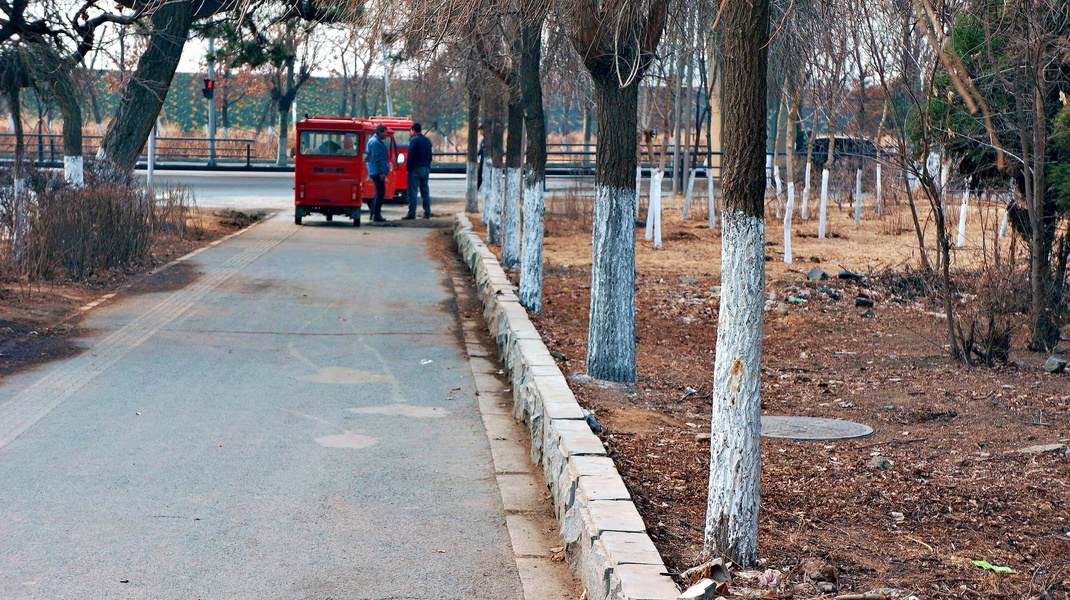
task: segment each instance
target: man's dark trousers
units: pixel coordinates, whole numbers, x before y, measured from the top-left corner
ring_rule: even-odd
[[[416,167],[409,170],[407,176],[408,216],[414,217],[416,213],[417,201],[417,194],[422,195],[422,204],[425,218],[431,216],[431,203],[429,191],[429,181],[430,167]]]
[[[385,175],[370,175],[371,180],[372,179],[375,191],[371,204],[369,207],[371,214],[372,220],[379,220],[382,218],[381,213],[382,206],[385,195]]]

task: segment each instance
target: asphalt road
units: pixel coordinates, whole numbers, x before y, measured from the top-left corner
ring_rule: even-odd
[[[429,228],[364,226],[310,219],[300,228],[283,214],[196,256],[161,280],[161,289],[107,303],[90,312],[83,324],[92,332],[81,355],[0,381],[0,599],[436,599],[520,599],[521,586],[475,396],[473,376],[459,344],[451,294],[436,263],[424,254]],[[217,174],[198,186],[205,205],[286,209],[290,204],[286,177],[243,175],[240,196],[224,195]]]
[[[293,210],[293,173],[170,171],[157,171],[154,175],[156,187],[176,185],[190,186],[197,196],[199,206],[207,208],[231,208],[239,210]],[[430,186],[433,203],[433,211],[443,213],[463,209],[463,202],[466,186],[464,176],[444,175],[432,175]],[[582,182],[593,186],[593,179],[554,177],[547,180],[547,188],[551,190],[564,189]],[[401,218],[407,208],[400,205],[387,205],[385,214],[389,219],[392,215]],[[442,205],[444,201],[450,203],[450,209]],[[138,172],[139,177],[145,178],[145,172]]]

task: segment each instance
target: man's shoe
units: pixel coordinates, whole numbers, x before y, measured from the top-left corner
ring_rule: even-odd
[[[402,220],[413,220],[417,217],[414,215],[407,215],[403,217],[402,216]]]
[[[435,215],[431,213],[426,213],[424,216],[425,219],[429,219],[435,217]]]
[[[388,220],[381,216],[374,216],[371,221],[378,222],[384,222]]]

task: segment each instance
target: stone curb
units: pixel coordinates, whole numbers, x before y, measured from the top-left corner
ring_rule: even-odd
[[[669,576],[621,477],[598,437],[592,432],[570,388],[517,297],[517,288],[512,285],[493,253],[475,233],[466,214],[455,214],[453,235],[462,259],[472,272],[483,307],[483,317],[498,348],[500,359],[512,384],[514,406],[513,417],[524,422],[532,434],[531,460],[542,467],[552,496],[570,568],[586,588],[590,600],[676,600],[681,592]]]

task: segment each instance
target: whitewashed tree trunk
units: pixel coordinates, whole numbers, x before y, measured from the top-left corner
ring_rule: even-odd
[[[882,177],[882,166],[878,163],[875,169],[875,177],[876,211],[878,215],[883,214],[883,200]]]
[[[959,211],[959,219],[956,243],[956,247],[963,248],[966,244],[966,229],[968,206],[970,198],[970,191],[968,188],[963,195]]]
[[[661,248],[660,235],[661,201],[661,187],[664,175],[663,171],[659,169],[651,173],[648,202],[648,208],[646,217],[645,240],[655,240],[655,248]]]
[[[689,216],[695,180],[696,178],[696,170],[692,169],[689,173],[682,216],[682,220],[688,220]]]
[[[64,156],[64,177],[68,184],[76,188],[80,188],[84,186],[84,160],[83,156]]]
[[[717,214],[714,190],[714,184],[712,176],[712,168],[707,168],[707,192],[708,214],[708,223],[710,229],[714,229],[717,224]]]
[[[491,243],[500,244],[501,239],[502,208],[505,192],[505,167],[491,168],[492,180],[492,193],[490,211],[490,223],[494,231],[494,241]]]
[[[1009,220],[1009,204],[1005,207],[999,231],[999,237],[1001,238],[1006,236],[1008,232]]]
[[[711,429],[711,464],[708,504],[720,510],[719,526],[730,539],[723,543],[744,555],[756,556],[761,458],[759,445],[760,425],[760,362],[764,322],[765,276],[764,251],[764,220],[727,209],[722,215],[723,226],[721,300],[718,323],[714,372]],[[706,534],[708,539],[711,534],[708,515]]]
[[[493,169],[491,159],[488,157],[483,160],[483,171],[484,179],[482,187],[481,221],[486,228],[487,226],[489,234],[490,213],[492,190],[493,185],[492,181],[493,177],[492,173]]]
[[[780,174],[779,165],[775,160],[775,156],[774,155],[773,170],[773,174],[775,189],[775,213],[777,218],[781,218],[782,210],[783,187]]]
[[[804,175],[804,186],[802,196],[800,216],[803,221],[808,220],[808,206],[811,189],[811,175],[812,165],[810,161],[808,160],[805,166]]]
[[[596,185],[594,207],[594,230],[592,236],[592,272],[587,361],[590,376],[594,378],[626,382],[635,380],[635,224],[633,204],[638,202],[634,190]],[[592,365],[599,365],[599,371],[592,371]]]
[[[543,182],[539,181],[535,186],[524,186],[523,215],[523,240],[521,258],[521,270],[519,290],[520,303],[533,313],[541,312],[541,304],[543,273],[543,244],[545,205]]]
[[[635,196],[637,200],[635,203],[635,218],[638,219],[640,215],[639,214],[640,209],[639,206],[638,198],[640,198],[642,194],[642,165],[636,167],[636,179]]]
[[[765,180],[765,186],[767,190],[773,187],[772,179],[772,175],[773,157],[767,153],[766,157]]]
[[[819,216],[818,239],[825,239],[826,230],[828,187],[830,173],[828,167],[822,170],[822,180],[820,193],[819,212]]]
[[[474,213],[479,210],[478,193],[478,175],[479,165],[475,162],[466,162],[466,198],[465,211],[469,213]]]
[[[854,219],[855,225],[860,225],[862,208],[862,186],[861,182],[862,176],[862,169],[856,169],[855,186],[855,196]]]
[[[792,246],[792,235],[791,231],[793,214],[795,201],[795,185],[794,181],[787,181],[787,200],[783,217],[784,257],[784,262],[788,264],[793,263]]]
[[[520,197],[522,169],[513,167],[505,169],[505,189],[502,216],[502,246],[501,263],[504,269],[515,269],[520,261],[521,244]]]

